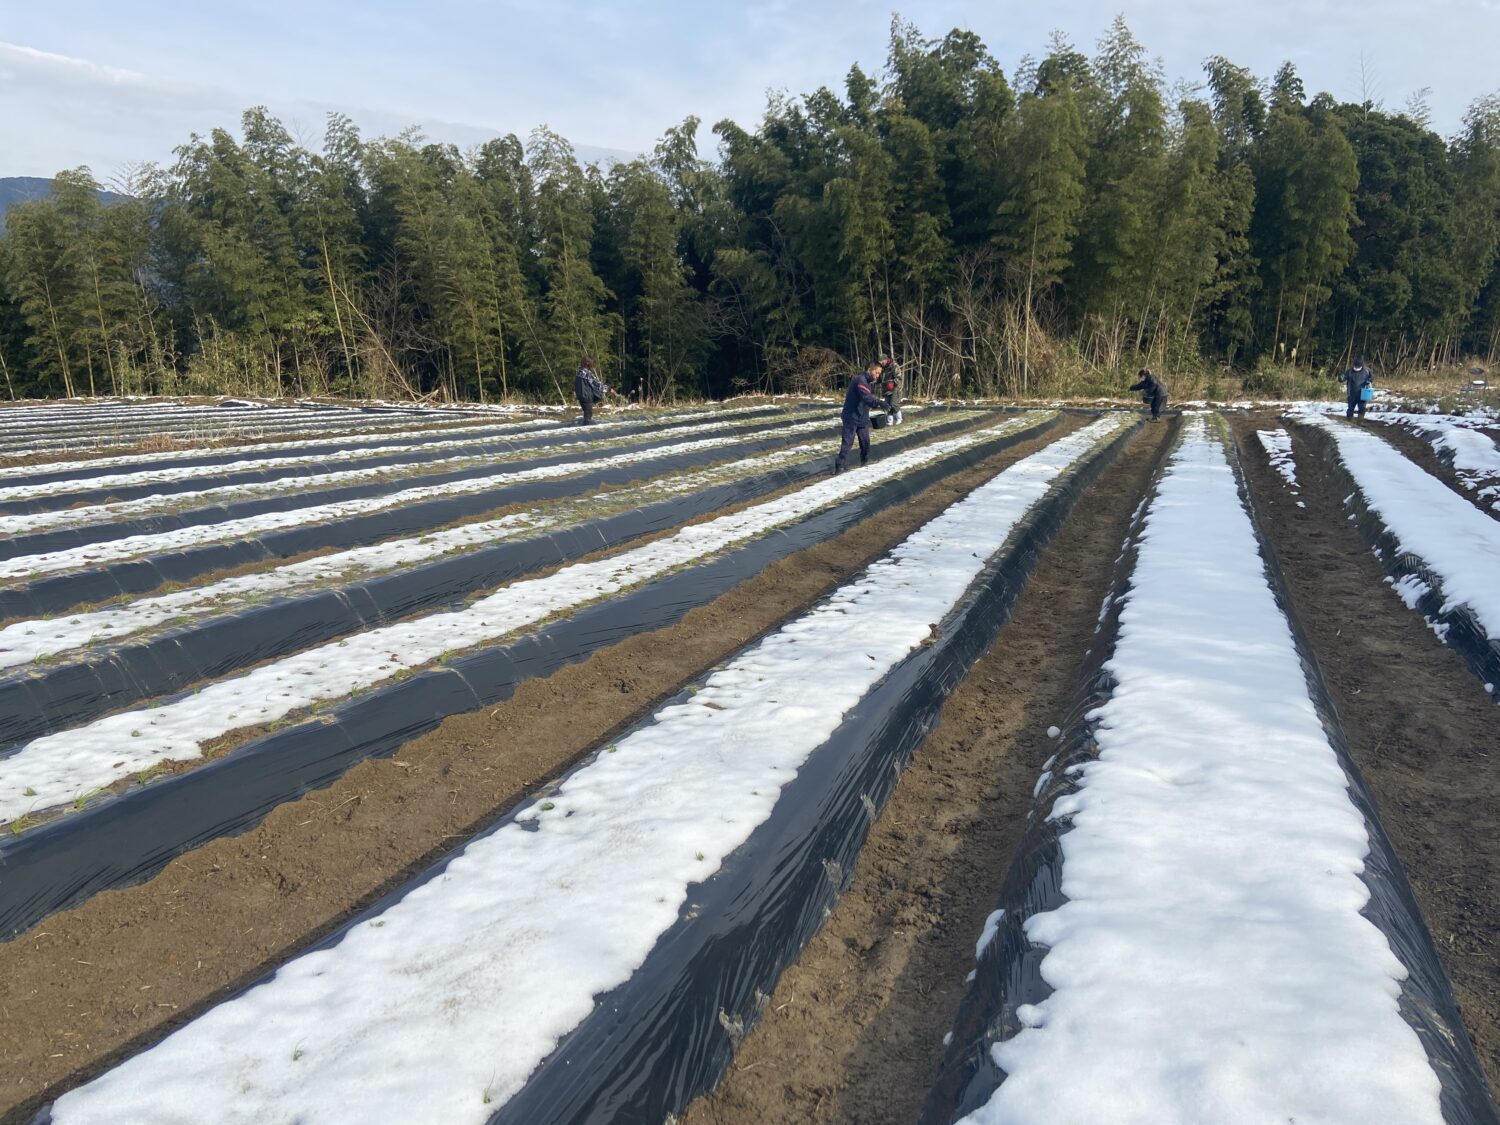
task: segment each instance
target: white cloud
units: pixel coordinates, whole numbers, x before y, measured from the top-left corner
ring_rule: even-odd
[[[0,174],[44,174],[86,161],[103,173],[139,159],[163,160],[192,133],[235,124],[243,107],[264,103],[315,142],[326,110],[346,111],[368,135],[393,133],[414,122],[434,138],[465,145],[546,122],[585,151],[642,152],[690,113],[703,120],[705,152],[714,148],[706,127],[727,116],[751,127],[762,117],[768,89],[801,94],[823,85],[839,91],[852,63],[878,73],[884,61],[893,0],[747,0],[736,6],[672,0],[622,6],[603,0],[429,0],[422,6],[234,0],[173,10],[170,19],[151,20],[99,0],[71,0],[6,12],[6,43],[0,49]],[[1386,104],[1399,108],[1413,91],[1428,85],[1435,128],[1456,130],[1466,104],[1497,86],[1488,54],[1500,37],[1500,5],[1494,0],[1267,0],[1244,6],[1205,0],[1056,0],[1045,6],[979,4],[977,0],[901,0],[900,12],[934,37],[957,25],[978,33],[1009,73],[1024,54],[1042,52],[1054,26],[1088,51],[1120,9],[1149,52],[1162,58],[1167,78],[1201,81],[1201,61],[1220,53],[1266,77],[1286,58],[1298,63],[1308,90],[1351,100],[1360,95],[1357,60],[1363,50]]]
[[[101,64],[85,59],[40,50],[27,46],[0,41],[0,78],[8,79],[28,74],[49,73],[89,85],[122,86],[150,89],[173,89],[174,85],[131,70]]]
[[[414,125],[428,138],[468,148],[511,130],[526,135],[527,125],[509,129],[308,99],[243,96],[225,89],[188,83],[0,41],[0,99],[15,110],[0,118],[0,175],[50,176],[65,168],[87,163],[103,181],[142,161],[169,162],[174,147],[218,127],[236,131],[240,115],[251,104],[267,104],[295,137],[314,148],[320,144],[328,112],[343,112],[352,118],[366,136],[394,135]],[[576,146],[580,159],[606,162],[635,155],[626,149],[580,144]]]

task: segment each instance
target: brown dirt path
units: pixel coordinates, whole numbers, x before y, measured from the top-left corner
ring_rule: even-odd
[[[455,717],[390,758],[362,763],[328,788],[276,808],[262,825],[238,837],[218,840],[177,859],[146,884],[98,896],[0,947],[0,1122],[24,1122],[41,1105],[253,981],[434,861],[688,681],[829,591],[994,473],[1092,419],[1067,415],[1054,433],[1017,446],[818,546],[789,557],[673,626],[626,640],[546,679],[524,683],[513,699],[491,710]]]
[[[914,1120],[935,1075],[974,956],[974,946],[1017,846],[1036,778],[1054,746],[1045,733],[1067,706],[1128,522],[1175,425],[1144,426],[1120,458],[1079,502],[1058,537],[1042,556],[1008,626],[945,704],[940,723],[916,755],[863,848],[850,888],[799,959],[782,977],[761,1022],[743,1042],[730,1072],[717,1091],[690,1106],[683,1125],[767,1125],[778,1122],[908,1122]]]
[[[1500,1098],[1500,771],[1495,760],[1500,747],[1500,711],[1459,655],[1443,644],[1383,581],[1385,573],[1354,525],[1296,426],[1290,426],[1303,509],[1297,508],[1283,481],[1271,471],[1252,430],[1279,424],[1265,415],[1232,419],[1255,500],[1296,610],[1348,736],[1351,751],[1376,800],[1380,817],[1398,852],[1449,975],[1493,1092]]]

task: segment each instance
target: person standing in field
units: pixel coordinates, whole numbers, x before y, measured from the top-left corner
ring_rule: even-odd
[[[598,375],[592,357],[583,356],[575,378],[575,393],[582,410],[584,425],[592,424],[593,406],[613,391],[604,384]]]
[[[861,467],[868,462],[870,447],[870,427],[869,412],[872,407],[879,407],[882,403],[873,392],[872,382],[880,378],[881,364],[872,361],[864,371],[856,373],[849,385],[841,414],[841,447],[833,465],[836,474],[842,471],[855,440],[859,442]]]
[[[1168,400],[1167,387],[1149,369],[1143,368],[1137,374],[1138,381],[1128,389],[1142,392],[1142,398],[1150,407],[1150,422],[1157,422]]]
[[[1346,418],[1353,420],[1357,414],[1362,421],[1366,413],[1366,402],[1362,389],[1373,384],[1373,374],[1364,362],[1363,355],[1355,357],[1353,365],[1341,375],[1341,379],[1346,385]]]
[[[879,362],[880,368],[879,385],[885,401],[888,425],[895,425],[903,419],[899,409],[900,401],[900,374],[894,359],[888,355],[881,357]]]

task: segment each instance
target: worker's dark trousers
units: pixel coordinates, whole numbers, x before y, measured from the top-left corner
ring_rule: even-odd
[[[867,464],[870,448],[870,432],[868,426],[859,426],[855,424],[844,423],[842,427],[841,444],[836,460],[836,465],[841,468],[845,463],[852,447],[857,438],[860,448],[860,461],[861,465]]]
[[[1159,418],[1167,403],[1167,397],[1164,395],[1156,395],[1150,401],[1151,417],[1153,420]]]
[[[583,424],[591,424],[594,404],[593,400],[579,399],[583,415]]]
[[[1351,419],[1355,417],[1356,411],[1361,418],[1365,417],[1367,402],[1360,397],[1359,390],[1354,390],[1347,399],[1346,418]]]

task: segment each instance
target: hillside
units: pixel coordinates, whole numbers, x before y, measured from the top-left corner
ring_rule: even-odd
[[[14,204],[46,196],[51,190],[51,180],[43,177],[0,177],[0,220],[8,209]],[[117,193],[102,190],[99,197],[107,203],[121,198]]]

